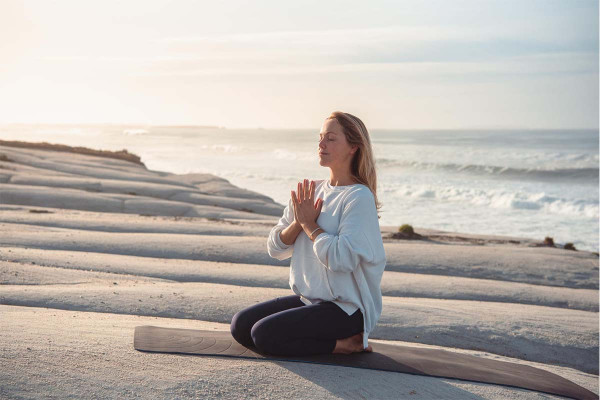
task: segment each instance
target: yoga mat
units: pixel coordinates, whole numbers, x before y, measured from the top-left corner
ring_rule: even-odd
[[[369,353],[365,352],[349,354],[330,354],[307,356],[274,356],[263,354],[256,348],[248,348],[235,341],[229,332],[187,329],[166,328],[153,326],[136,326],[134,336],[134,348],[141,351],[222,356],[315,363],[380,370],[489,383],[523,388],[582,400],[598,399],[598,395],[568,380],[550,372],[529,366],[436,349],[372,343],[373,352]]]

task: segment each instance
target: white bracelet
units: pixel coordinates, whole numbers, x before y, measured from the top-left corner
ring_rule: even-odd
[[[313,230],[309,236],[309,239],[310,237],[312,241],[312,235],[318,230],[322,228],[318,227],[314,230]]]

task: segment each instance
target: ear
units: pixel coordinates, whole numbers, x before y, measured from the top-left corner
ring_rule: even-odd
[[[358,152],[358,145],[353,145],[352,147],[353,151],[352,149],[351,154],[355,154],[356,152],[357,150]]]

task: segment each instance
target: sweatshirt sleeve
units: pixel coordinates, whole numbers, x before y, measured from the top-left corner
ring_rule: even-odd
[[[325,232],[318,235],[313,244],[314,253],[324,266],[334,272],[352,272],[361,263],[373,263],[375,259],[375,249],[368,235],[381,235],[378,225],[377,213],[373,196],[369,191],[370,196],[363,193],[359,194],[346,203],[343,209],[338,234],[332,234]]]
[[[268,254],[273,258],[284,260],[291,257],[293,253],[294,244],[287,245],[280,240],[280,233],[294,221],[294,214],[292,201],[290,197],[288,204],[284,210],[283,215],[275,226],[270,231],[267,241],[267,246]]]

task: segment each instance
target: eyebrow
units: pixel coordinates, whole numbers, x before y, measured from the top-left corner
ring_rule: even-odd
[[[337,133],[329,131],[324,133],[319,133],[319,136],[330,133],[330,134],[334,134],[334,135]]]

